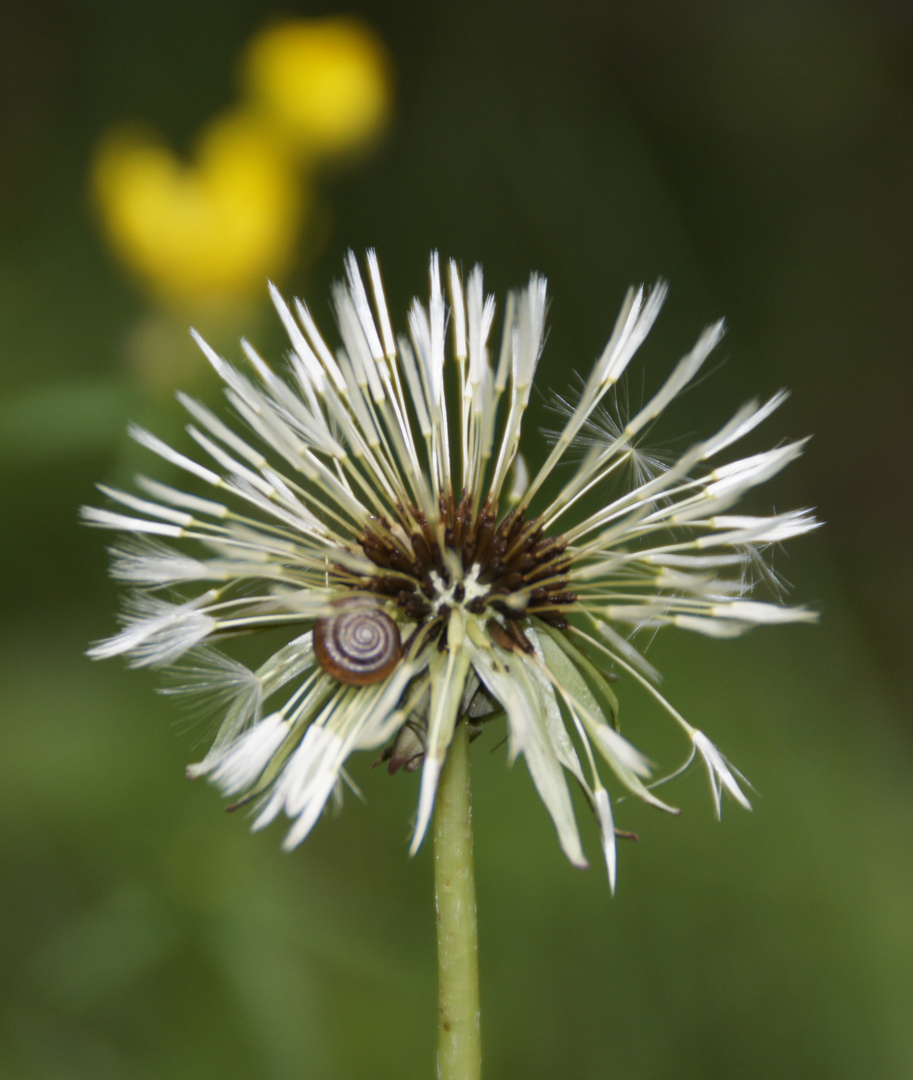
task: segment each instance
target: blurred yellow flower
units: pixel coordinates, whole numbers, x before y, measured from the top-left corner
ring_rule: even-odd
[[[235,311],[238,302],[263,298],[263,279],[281,279],[299,252],[301,225],[312,209],[314,174],[325,159],[362,149],[379,136],[389,116],[391,101],[390,65],[383,45],[367,26],[355,19],[343,17],[313,20],[299,19],[276,23],[253,37],[242,58],[243,102],[205,127],[190,161],[183,161],[155,136],[123,128],[103,137],[92,162],[92,185],[107,239],[120,260],[135,273],[159,303],[171,308],[193,309],[195,321],[202,310],[222,317]]]
[[[184,163],[156,138],[126,130],[114,131],[101,142],[92,165],[92,183],[105,229],[114,250],[161,301],[178,305],[225,304],[262,293],[264,278],[280,276],[291,261],[298,239],[298,227],[309,200],[297,171],[271,135],[249,111],[239,110],[216,119],[203,131],[193,163]]]
[[[286,21],[270,26],[252,39],[242,63],[243,86],[252,104],[259,108],[298,152],[310,159],[356,150],[376,139],[389,117],[392,95],[390,64],[382,43],[366,25],[355,18],[339,17],[313,20],[299,19]]]

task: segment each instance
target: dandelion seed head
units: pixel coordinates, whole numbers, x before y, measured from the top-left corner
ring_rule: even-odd
[[[521,451],[522,429],[546,335],[547,285],[538,274],[506,300],[500,333],[495,333],[496,305],[477,266],[463,283],[458,264],[431,257],[429,300],[414,302],[406,319],[408,335],[396,336],[375,254],[368,252],[365,277],[352,253],[332,297],[342,346],[328,344],[305,305],[271,294],[291,345],[283,375],[245,341],[243,369],[229,364],[200,339],[240,425],[183,396],[195,452],[186,453],[137,428],[133,437],[209,490],[202,495],[141,478],[142,496],[103,487],[119,510],[87,509],[86,523],[129,534],[114,548],[113,576],[140,589],[126,610],[124,629],[89,652],[98,658],[125,653],[130,663],[169,666],[185,687],[210,693],[223,719],[211,750],[190,771],[254,807],[256,829],[285,814],[292,822],[284,847],[300,844],[347,781],[346,761],[355,750],[380,751],[391,772],[421,770],[413,853],[420,846],[433,810],[437,784],[457,722],[506,723],[509,760],[523,758],[571,863],[586,865],[568,784],[573,779],[593,810],[612,888],[617,870],[614,817],[607,783],[670,812],[649,786],[653,765],[619,728],[615,676],[639,684],[660,701],[707,766],[716,809],[723,789],[745,805],[734,768],[659,692],[658,674],[631,638],[671,626],[718,637],[736,636],[757,625],[811,621],[808,609],[755,598],[758,585],[778,582],[764,552],[817,526],[808,510],[763,517],[731,513],[742,494],[772,477],[802,452],[801,441],[737,460],[723,454],[774,410],[783,396],[744,405],[717,433],[674,455],[644,449],[654,419],[697,378],[723,331],[720,322],[706,330],[651,398],[632,410],[618,410],[617,386],[662,307],[665,285],[629,292],[605,349],[574,396],[557,399],[561,425],[549,438],[544,463],[532,473]],[[287,640],[255,670],[224,656],[217,645],[267,629],[285,631]]]

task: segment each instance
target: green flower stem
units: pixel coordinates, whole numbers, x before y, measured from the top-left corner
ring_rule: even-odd
[[[441,1080],[479,1080],[481,1073],[480,1009],[479,996],[477,924],[472,842],[468,723],[462,721],[457,724],[441,776],[434,814],[435,897],[437,917],[439,972],[439,1056],[438,1075]]]

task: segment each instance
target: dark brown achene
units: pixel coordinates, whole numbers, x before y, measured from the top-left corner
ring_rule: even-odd
[[[313,645],[316,657],[321,667],[340,682],[348,685],[361,686],[373,684],[386,678],[396,666],[402,654],[402,648],[399,629],[395,621],[379,608],[368,601],[357,599],[341,603],[334,614],[315,623],[313,630]]]
[[[437,534],[414,507],[400,508],[400,527],[393,529],[386,520],[377,520],[359,538],[363,552],[381,571],[361,586],[394,602],[407,619],[444,629],[450,604],[464,604],[473,615],[496,611],[506,628],[501,638],[510,638],[513,647],[530,648],[519,623],[532,615],[561,630],[567,626],[566,612],[577,599],[568,589],[566,543],[563,537],[544,537],[537,519],[527,519],[522,511],[510,511],[498,523],[496,506],[488,500],[474,517],[468,495],[458,501],[451,495],[441,501],[444,546],[456,555],[464,578],[454,581]],[[466,589],[471,580],[473,593],[468,595]],[[488,625],[501,625],[493,618]]]

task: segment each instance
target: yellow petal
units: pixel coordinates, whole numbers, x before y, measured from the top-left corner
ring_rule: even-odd
[[[237,111],[218,118],[202,132],[194,164],[185,164],[154,137],[121,131],[112,133],[100,145],[93,164],[93,181],[101,216],[112,245],[124,262],[161,298],[171,302],[192,303],[244,297],[261,292],[265,278],[281,276],[292,257],[303,208],[303,194],[296,173],[273,138],[251,114]]]
[[[252,103],[263,111],[300,151],[313,158],[357,149],[379,135],[389,115],[392,95],[389,62],[383,44],[365,24],[353,18],[294,19],[268,27],[252,40],[243,61],[242,78]]]

